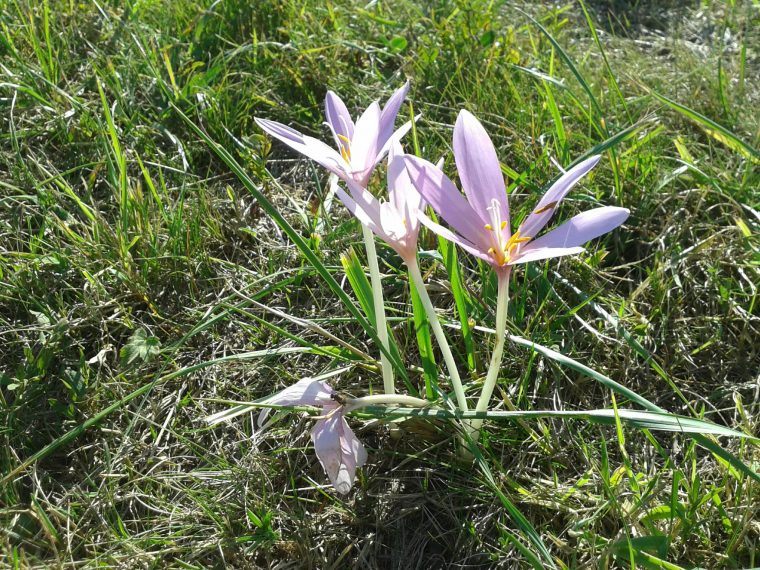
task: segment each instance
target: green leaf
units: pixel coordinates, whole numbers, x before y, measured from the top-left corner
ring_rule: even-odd
[[[480,40],[479,40],[482,47],[486,48],[490,46],[494,43],[496,35],[492,30],[490,30],[481,35]]]
[[[437,408],[391,408],[367,407],[366,412],[386,418],[413,417],[431,417],[439,419],[471,419],[516,420],[548,418],[585,420],[592,423],[615,426],[617,417],[623,423],[637,428],[680,433],[714,435],[741,438],[756,442],[760,440],[742,432],[703,420],[676,415],[662,411],[658,412],[626,409],[598,409],[581,411],[547,410],[488,411],[484,412],[452,410],[445,410]]]
[[[598,381],[617,393],[623,395],[632,401],[637,403],[648,410],[655,412],[667,413],[665,410],[608,377],[562,354],[524,338],[511,335],[509,337],[515,344],[532,349],[563,365],[570,367],[581,373]],[[729,464],[734,468],[748,476],[757,482],[760,482],[760,475],[738,458],[707,437],[695,432],[694,438],[698,443]],[[745,437],[757,442],[757,438],[745,435]]]
[[[743,141],[731,131],[701,114],[654,91],[649,91],[653,96],[661,102],[683,115],[700,126],[707,134],[738,153],[756,163],[760,163],[760,152],[748,143]]]
[[[353,248],[349,248],[347,252],[341,256],[341,262],[350,285],[362,309],[367,316],[372,325],[377,331],[377,322],[374,307],[372,287],[358,256]],[[400,362],[402,361],[399,349],[395,337],[388,326],[389,350],[392,356],[391,360],[395,359]],[[402,377],[406,386],[413,394],[419,393],[407,377]]]
[[[429,324],[424,307],[417,291],[411,278],[410,277],[409,283],[413,312],[413,322],[425,380],[425,388],[426,398],[430,400],[435,399],[435,392],[434,387],[437,383],[437,378],[438,372],[433,350]]]
[[[391,40],[387,42],[387,46],[393,51],[398,53],[404,51],[408,44],[406,38],[399,36],[394,36]]]
[[[145,362],[160,353],[160,342],[158,338],[148,334],[144,328],[139,328],[134,331],[126,345],[121,348],[120,352],[120,356],[123,362],[128,365],[132,364],[136,361],[140,361]]]
[[[464,284],[461,267],[458,261],[458,256],[455,245],[442,237],[438,236],[438,249],[447,272],[461,329],[467,355],[467,366],[471,372],[476,370],[477,363],[471,326],[469,319],[469,312],[470,302]],[[437,222],[437,216],[429,209],[431,219]]]

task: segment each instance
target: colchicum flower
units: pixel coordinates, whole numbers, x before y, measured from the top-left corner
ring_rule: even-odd
[[[392,140],[399,140],[411,128],[411,121],[405,124],[394,133],[394,126],[396,117],[409,88],[408,81],[402,87],[395,91],[382,110],[377,102],[373,102],[359,118],[355,124],[342,100],[333,91],[328,91],[325,101],[326,121],[332,132],[338,149],[337,151],[317,139],[305,135],[285,125],[271,120],[256,118],[257,124],[266,132],[290,147],[318,163],[344,180],[354,182],[362,187],[366,188],[372,171],[388,151]]]
[[[470,253],[488,262],[499,272],[507,272],[512,265],[549,258],[582,253],[584,243],[614,229],[627,219],[629,210],[618,207],[599,207],[579,214],[540,237],[535,237],[549,221],[561,201],[579,180],[596,165],[601,157],[595,156],[585,160],[564,173],[550,188],[514,233],[510,229],[509,209],[505,185],[494,146],[480,122],[470,113],[463,110],[459,114],[454,130],[453,145],[456,164],[465,195],[463,197],[451,180],[432,164],[422,159],[408,155],[404,157],[406,168],[416,188],[424,198],[457,233],[451,231],[420,214],[421,222],[443,237],[457,244]]]
[[[322,413],[312,429],[311,436],[317,456],[333,486],[338,493],[345,494],[349,492],[354,482],[356,469],[364,465],[367,458],[367,453],[362,443],[358,440],[345,419],[345,409],[343,404],[337,399],[333,390],[327,383],[309,378],[305,378],[267,399],[264,403],[287,406],[305,405],[322,407]],[[262,415],[269,411],[264,409]]]
[[[390,148],[387,172],[388,201],[380,201],[364,188],[350,180],[346,181],[350,193],[345,192],[335,180],[332,187],[339,198],[356,217],[389,245],[406,261],[415,255],[420,224],[419,217],[425,206],[422,198],[412,183],[404,166],[403,152],[400,144],[395,140]]]

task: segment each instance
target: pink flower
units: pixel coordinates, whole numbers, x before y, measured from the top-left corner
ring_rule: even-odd
[[[390,146],[387,174],[388,194],[389,200],[381,202],[368,191],[353,181],[346,181],[350,195],[340,188],[336,180],[333,187],[337,195],[346,206],[361,222],[392,247],[405,260],[415,255],[420,224],[419,216],[424,208],[424,202],[412,183],[404,166],[402,147],[397,141]]]
[[[614,229],[627,219],[629,211],[624,208],[607,206],[597,208],[578,214],[563,224],[540,237],[536,237],[547,223],[562,200],[579,180],[596,165],[600,157],[594,156],[569,169],[544,195],[534,210],[525,219],[515,233],[511,233],[506,188],[494,147],[484,128],[472,114],[463,110],[459,114],[454,131],[453,148],[458,171],[465,195],[461,194],[451,180],[432,164],[422,159],[408,155],[404,157],[406,167],[414,184],[421,195],[456,232],[449,230],[421,214],[421,222],[443,237],[457,244],[470,253],[490,263],[496,270],[505,271],[515,264],[580,253],[584,243]]]
[[[287,406],[306,405],[322,407],[322,414],[313,427],[311,435],[317,457],[336,491],[342,494],[348,493],[353,485],[357,468],[363,466],[367,458],[367,453],[363,445],[356,437],[344,417],[345,407],[334,398],[334,391],[327,383],[309,378],[305,378],[267,399],[264,403]]]
[[[338,150],[334,150],[324,143],[277,122],[259,118],[255,119],[258,125],[269,134],[300,153],[312,159],[345,181],[351,180],[361,186],[366,187],[374,167],[380,162],[387,152],[393,140],[400,140],[412,126],[409,121],[394,133],[394,124],[401,105],[409,89],[409,83],[407,82],[392,95],[382,110],[377,102],[373,102],[359,118],[355,124],[342,100],[333,91],[328,91],[325,101],[325,112],[327,123],[331,130]]]

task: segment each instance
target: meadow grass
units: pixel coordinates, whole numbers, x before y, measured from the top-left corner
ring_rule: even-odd
[[[0,564],[9,567],[472,568],[521,567],[743,568],[757,566],[760,531],[757,445],[741,439],[712,439],[555,419],[488,422],[474,465],[458,461],[451,427],[442,420],[405,422],[397,439],[381,421],[353,423],[371,456],[346,498],[332,492],[310,446],[308,418],[286,413],[262,436],[251,413],[211,427],[203,419],[237,401],[252,401],[303,378],[346,368],[330,382],[355,396],[382,388],[372,335],[362,325],[363,254],[358,224],[328,192],[323,171],[263,135],[252,118],[269,117],[324,139],[323,94],[333,88],[355,112],[411,79],[412,87],[404,115],[423,113],[406,145],[454,174],[450,132],[458,110],[466,107],[482,120],[494,141],[508,181],[514,221],[523,217],[558,170],[586,153],[602,152],[601,164],[562,207],[558,220],[600,203],[628,207],[632,215],[623,227],[593,243],[584,255],[519,269],[511,293],[508,330],[596,370],[664,409],[757,435],[760,392],[760,191],[760,13],[756,2],[516,4],[487,0],[377,2],[268,0],[96,2],[5,0],[0,11],[0,441]],[[489,270],[460,253],[461,271],[451,275],[453,249],[424,232],[422,270],[475,398],[488,362],[497,291]],[[522,411],[641,407],[578,367],[511,341],[493,402],[509,397]],[[413,388],[423,392],[443,369],[437,347],[415,328],[405,269],[393,251],[378,242],[391,327]],[[712,442],[735,457],[733,464],[705,448]]]

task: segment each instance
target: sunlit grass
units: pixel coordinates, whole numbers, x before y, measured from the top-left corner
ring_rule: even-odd
[[[420,153],[454,175],[450,126],[463,106],[482,119],[496,146],[513,197],[513,226],[563,167],[589,152],[604,152],[595,173],[563,205],[558,221],[601,202],[631,208],[630,221],[579,257],[520,270],[512,285],[508,331],[558,351],[669,411],[757,434],[758,318],[760,91],[757,86],[758,12],[751,2],[610,10],[596,4],[541,7],[470,1],[356,3],[287,0],[111,3],[32,2],[16,0],[0,11],[0,141],[0,467],[0,517],[2,565],[22,567],[94,564],[109,566],[254,567],[286,562],[296,567],[528,567],[542,561],[528,532],[533,528],[559,567],[729,568],[757,566],[759,485],[688,437],[545,418],[522,423],[488,422],[478,468],[458,463],[451,430],[446,423],[411,420],[396,441],[382,424],[354,424],[371,455],[348,499],[333,496],[309,447],[309,421],[289,414],[260,438],[250,415],[210,428],[201,419],[235,401],[252,401],[305,377],[347,368],[331,382],[356,396],[382,386],[375,345],[334,287],[354,298],[347,278],[363,259],[343,255],[360,242],[359,227],[329,195],[321,171],[263,136],[252,117],[265,116],[320,136],[325,89],[338,91],[353,111],[385,97],[409,77],[413,112],[422,112],[414,137]],[[422,268],[475,398],[487,366],[496,297],[495,281],[478,287],[488,271],[460,253],[461,275],[453,275],[451,254],[429,233],[422,236]],[[496,395],[502,391],[522,410],[582,410],[613,407],[610,387],[543,354],[509,342]],[[392,329],[414,385],[424,392],[436,351],[421,361],[405,269],[394,252],[378,243]],[[759,453],[751,443],[721,438],[719,444],[757,472]],[[192,125],[224,148],[242,170],[237,174]],[[638,407],[617,393],[618,408]],[[462,324],[473,327],[467,342],[459,331]]]

